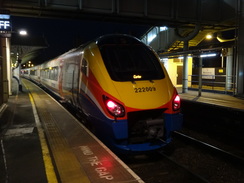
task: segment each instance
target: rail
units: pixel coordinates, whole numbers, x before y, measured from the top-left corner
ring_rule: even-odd
[[[206,142],[204,142],[193,137],[187,135],[183,133],[175,131],[173,134],[175,136],[182,139],[183,140],[188,141],[186,142],[191,143],[200,147],[204,149],[206,149],[210,150],[214,153],[218,153],[219,156],[217,157],[221,157],[220,156],[226,160],[228,159],[229,160],[238,164],[244,164],[244,158],[233,153],[220,148],[216,146],[210,144]]]

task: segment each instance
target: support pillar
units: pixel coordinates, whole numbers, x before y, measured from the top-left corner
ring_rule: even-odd
[[[236,95],[240,96],[244,96],[244,59],[244,34],[243,36],[244,28],[244,0],[240,0],[238,6],[239,14],[239,20],[238,24],[239,24],[238,32],[237,49],[237,55],[236,72],[236,77],[237,86]]]
[[[0,39],[0,107],[4,102],[2,101],[4,101],[3,97],[4,98],[3,92],[4,94],[3,90],[4,92],[3,87],[3,69],[4,71],[3,66],[4,68],[3,62],[3,58],[1,48],[2,46],[1,41]],[[0,38],[1,39],[1,36]]]
[[[12,95],[12,64],[11,59],[10,44],[10,39],[9,37],[5,39],[6,49],[5,51],[6,55],[7,68],[7,72],[8,88],[8,94],[11,95]]]
[[[183,78],[182,89],[182,93],[187,93],[188,91],[188,55],[186,54],[184,55],[183,64]],[[186,39],[184,42],[184,51],[187,51],[188,49],[188,42]]]
[[[230,90],[234,88],[233,83],[233,48],[228,48],[227,54],[226,57],[226,91]]]
[[[2,102],[5,103],[8,101],[8,96],[12,94],[11,87],[11,77],[12,79],[11,72],[10,54],[10,42],[9,38],[5,37],[0,37],[0,43],[1,61],[1,66],[2,86]]]
[[[199,72],[198,76],[199,74],[198,85],[198,96],[200,97],[202,93],[202,57],[199,57]]]

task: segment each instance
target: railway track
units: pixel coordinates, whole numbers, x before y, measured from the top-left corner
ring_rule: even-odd
[[[134,171],[147,183],[159,183],[163,182],[174,183],[196,182],[213,183],[244,183],[244,159],[230,152],[228,152],[215,146],[199,140],[178,132],[176,132],[173,137],[174,137],[173,142],[169,147],[170,150],[165,149],[153,154],[149,154],[137,156],[128,159],[128,156],[125,158],[122,157],[123,161]]]
[[[166,157],[187,169],[194,174],[199,177],[208,182],[215,183],[221,183],[219,182],[228,183],[240,183],[244,181],[244,161],[243,157],[238,156],[232,153],[219,148],[215,146],[186,135],[175,131],[174,138],[175,151],[169,155],[164,152],[160,152]]]
[[[218,147],[202,141],[192,137],[180,132],[176,132],[175,130],[174,135],[175,136],[187,142],[194,144],[200,148],[204,149],[208,149],[208,150],[213,152],[214,153],[219,157],[225,158],[224,159],[234,163],[242,165],[244,168],[244,158],[233,153],[225,150]]]
[[[126,157],[119,157],[146,183],[161,183],[165,182],[170,183],[208,183],[208,181],[196,174],[177,162],[165,155],[161,153],[153,153],[151,154],[144,154],[138,155],[128,158],[128,156]]]

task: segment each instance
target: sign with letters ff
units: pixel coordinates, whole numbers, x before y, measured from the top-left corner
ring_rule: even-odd
[[[0,31],[11,31],[11,27],[10,16],[8,15],[0,14]]]

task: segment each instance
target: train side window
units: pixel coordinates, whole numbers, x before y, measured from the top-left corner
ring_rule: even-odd
[[[46,69],[45,70],[45,74],[46,74],[45,78],[48,79],[49,79],[50,75],[49,68],[48,68]]]
[[[41,74],[41,76],[45,79],[49,79],[49,68],[45,68],[47,69],[42,69]]]
[[[54,69],[54,80],[56,80],[57,82],[58,78],[58,69],[60,68],[56,67]]]
[[[58,78],[58,67],[51,67],[53,68],[49,69],[50,74],[50,78],[49,79],[53,80],[57,80]]]
[[[85,74],[87,77],[88,75],[88,63],[83,57],[81,68],[81,72]]]
[[[45,78],[45,70],[43,68],[41,71],[41,77],[44,78]]]
[[[30,75],[36,75],[36,70],[30,70]]]
[[[54,80],[54,68],[50,68],[50,70],[49,73],[50,71],[49,79]]]

